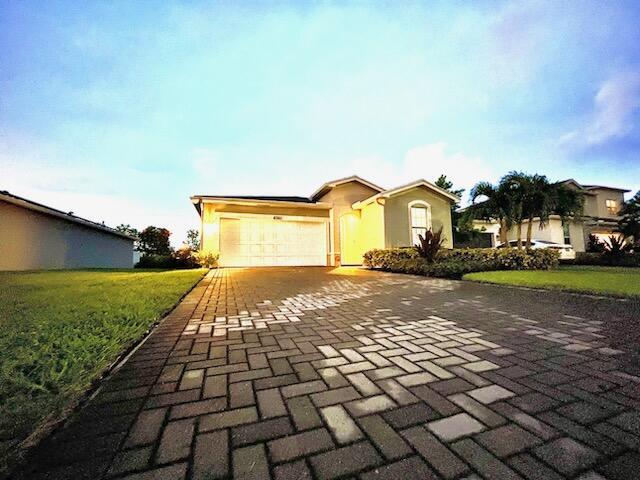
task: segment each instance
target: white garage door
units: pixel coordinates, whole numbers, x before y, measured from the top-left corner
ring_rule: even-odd
[[[313,266],[323,266],[327,264],[326,250],[327,232],[327,222],[297,221],[275,219],[271,216],[250,218],[222,218],[220,234],[220,266]]]

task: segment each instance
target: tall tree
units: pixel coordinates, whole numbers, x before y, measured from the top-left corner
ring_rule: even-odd
[[[527,203],[528,205],[532,177],[522,172],[512,171],[501,178],[500,183],[500,187],[506,191],[509,198],[511,223],[517,227],[517,244],[518,248],[522,248],[522,225],[526,217]]]
[[[457,197],[461,197],[465,190],[466,189],[455,189],[452,181],[447,178],[445,174],[441,174],[435,182],[435,185],[457,196]],[[456,208],[460,205],[456,201],[455,208]]]
[[[139,237],[140,232],[135,228],[128,224],[121,224],[117,226],[116,225],[115,230],[116,230],[127,235],[135,237]],[[134,249],[138,251],[139,245],[139,240],[135,240],[137,241],[134,241]]]
[[[169,240],[171,233],[167,228],[160,228],[153,226],[147,226],[139,235],[139,243],[138,250],[146,255],[154,254],[157,255],[169,255],[172,251]]]
[[[441,174],[435,182],[435,185],[443,189],[444,190],[453,194],[460,198],[466,189],[455,189],[452,181],[447,179],[446,175]],[[461,215],[458,211],[460,205],[458,201],[451,204],[451,214],[452,226],[457,229],[460,222]]]
[[[550,192],[550,205],[548,208],[552,213],[560,216],[563,222],[569,221],[573,219],[578,219],[583,215],[584,209],[584,195],[580,192],[561,183],[554,183],[549,186]]]
[[[136,237],[140,234],[139,233],[137,229],[128,224],[121,224],[115,227],[115,229],[119,232],[132,236]]]
[[[198,231],[194,229],[191,229],[187,231],[187,236],[186,245],[192,250],[199,250],[200,248],[200,235]]]
[[[636,248],[640,247],[640,190],[631,199],[624,203],[619,213],[621,217],[618,228],[621,233],[626,237],[632,237]]]

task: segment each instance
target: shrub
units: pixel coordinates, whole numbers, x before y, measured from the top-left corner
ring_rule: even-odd
[[[364,254],[364,266],[394,272],[416,274],[437,277],[458,278],[467,273],[492,270],[513,270],[548,269],[557,267],[559,260],[559,252],[549,249],[526,250],[522,249],[471,249],[449,250],[440,251],[434,262],[430,263],[418,256],[415,250],[403,248],[404,249],[373,250]]]
[[[201,250],[194,253],[194,255],[198,263],[201,267],[210,268],[217,268],[219,258],[219,254],[203,251]]]
[[[419,258],[419,255],[415,248],[394,248],[392,249],[375,249],[368,251],[363,255],[364,265],[369,268],[377,268],[387,270],[393,265],[400,261],[405,260],[415,259]]]
[[[184,247],[179,249],[172,253],[173,264],[172,268],[181,269],[188,269],[197,268],[201,265],[195,255],[195,252],[190,247]]]
[[[430,263],[434,261],[445,239],[442,234],[442,226],[438,231],[434,232],[430,229],[426,231],[424,236],[418,234],[419,243],[414,247],[420,256]]]
[[[173,268],[174,262],[173,257],[170,255],[145,254],[141,257],[139,261],[135,266],[135,268],[154,268],[169,269]]]
[[[604,253],[582,252],[577,252],[575,260],[566,263],[577,265],[611,266],[626,267],[640,267],[640,255],[636,253],[627,253],[623,255],[615,256],[617,255],[608,255]]]
[[[586,250],[587,252],[596,253],[601,253],[605,251],[605,247],[604,242],[601,241],[597,236],[593,234],[589,234],[588,239]]]
[[[630,251],[632,248],[632,243],[627,243],[625,238],[619,237],[612,234],[609,238],[608,242],[604,242],[605,255],[619,257]]]

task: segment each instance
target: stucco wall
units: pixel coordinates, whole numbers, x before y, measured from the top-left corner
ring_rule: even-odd
[[[617,215],[612,215],[607,211],[606,204],[606,199],[616,200],[618,211],[624,202],[624,196],[622,192],[608,189],[597,189],[591,191],[596,194],[595,209],[590,206],[590,213],[585,212],[586,215],[595,216],[605,218],[618,219]]]
[[[561,220],[558,218],[551,218],[547,224],[541,230],[539,220],[534,220],[532,226],[532,239],[549,241],[562,244],[564,243],[564,234]],[[517,230],[515,226],[509,231],[507,236],[508,240],[517,240]],[[527,226],[527,222],[525,221],[522,226],[521,235],[523,240],[526,239]]]
[[[539,220],[534,220],[532,226],[532,239],[549,241],[561,244],[564,244],[564,233],[562,221],[559,217],[552,217],[547,224],[546,223],[541,231]],[[571,244],[574,250],[578,252],[585,252],[585,244],[583,226],[582,222],[571,221],[569,224],[569,232]],[[508,240],[517,240],[517,230],[514,226],[508,233]],[[527,224],[526,220],[522,226],[522,239],[526,240]]]
[[[585,231],[583,222],[579,221],[571,221],[569,224],[570,241],[574,251],[579,252],[584,252],[586,249]]]
[[[361,209],[360,221],[361,225],[361,237],[360,241],[362,253],[372,249],[385,247],[384,207],[376,202],[373,202]]]
[[[384,208],[385,232],[385,243],[387,248],[411,246],[411,238],[409,212],[409,203],[415,200],[421,200],[427,202],[431,207],[432,229],[436,231],[442,227],[445,240],[443,244],[444,248],[453,248],[453,238],[450,203],[449,199],[423,187],[419,187],[386,199]]]
[[[0,270],[62,269],[77,268],[133,268],[133,241],[114,235],[51,216],[20,207],[0,200]]]
[[[341,251],[340,244],[340,217],[346,213],[352,212],[351,204],[365,199],[379,192],[358,182],[349,182],[335,187],[318,199],[318,201],[333,204],[333,239],[334,255],[339,255]]]

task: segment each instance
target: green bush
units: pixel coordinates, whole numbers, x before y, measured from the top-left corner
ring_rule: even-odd
[[[582,252],[577,252],[575,260],[566,262],[571,264],[578,265],[612,266],[623,267],[640,267],[640,255],[637,253],[627,253],[623,255],[610,255],[606,253]]]
[[[183,269],[190,269],[202,267],[209,268],[216,268],[218,261],[218,254],[216,254],[200,251],[195,251],[188,247],[184,247],[177,250],[168,255],[144,254],[134,268]]]
[[[174,268],[175,263],[173,257],[170,255],[145,254],[141,257],[139,261],[135,266],[135,268],[153,268],[170,269]]]
[[[434,263],[425,262],[412,247],[399,249],[372,250],[364,254],[364,266],[394,272],[415,274],[435,277],[454,278],[460,278],[467,273],[496,270],[521,270],[548,269],[557,267],[559,260],[558,252],[550,249],[527,250],[521,249],[465,249],[440,251]]]
[[[387,270],[398,262],[404,260],[418,259],[419,255],[415,248],[410,247],[408,248],[380,249],[374,249],[366,252],[363,257],[364,261],[364,265],[370,268],[377,268]]]

